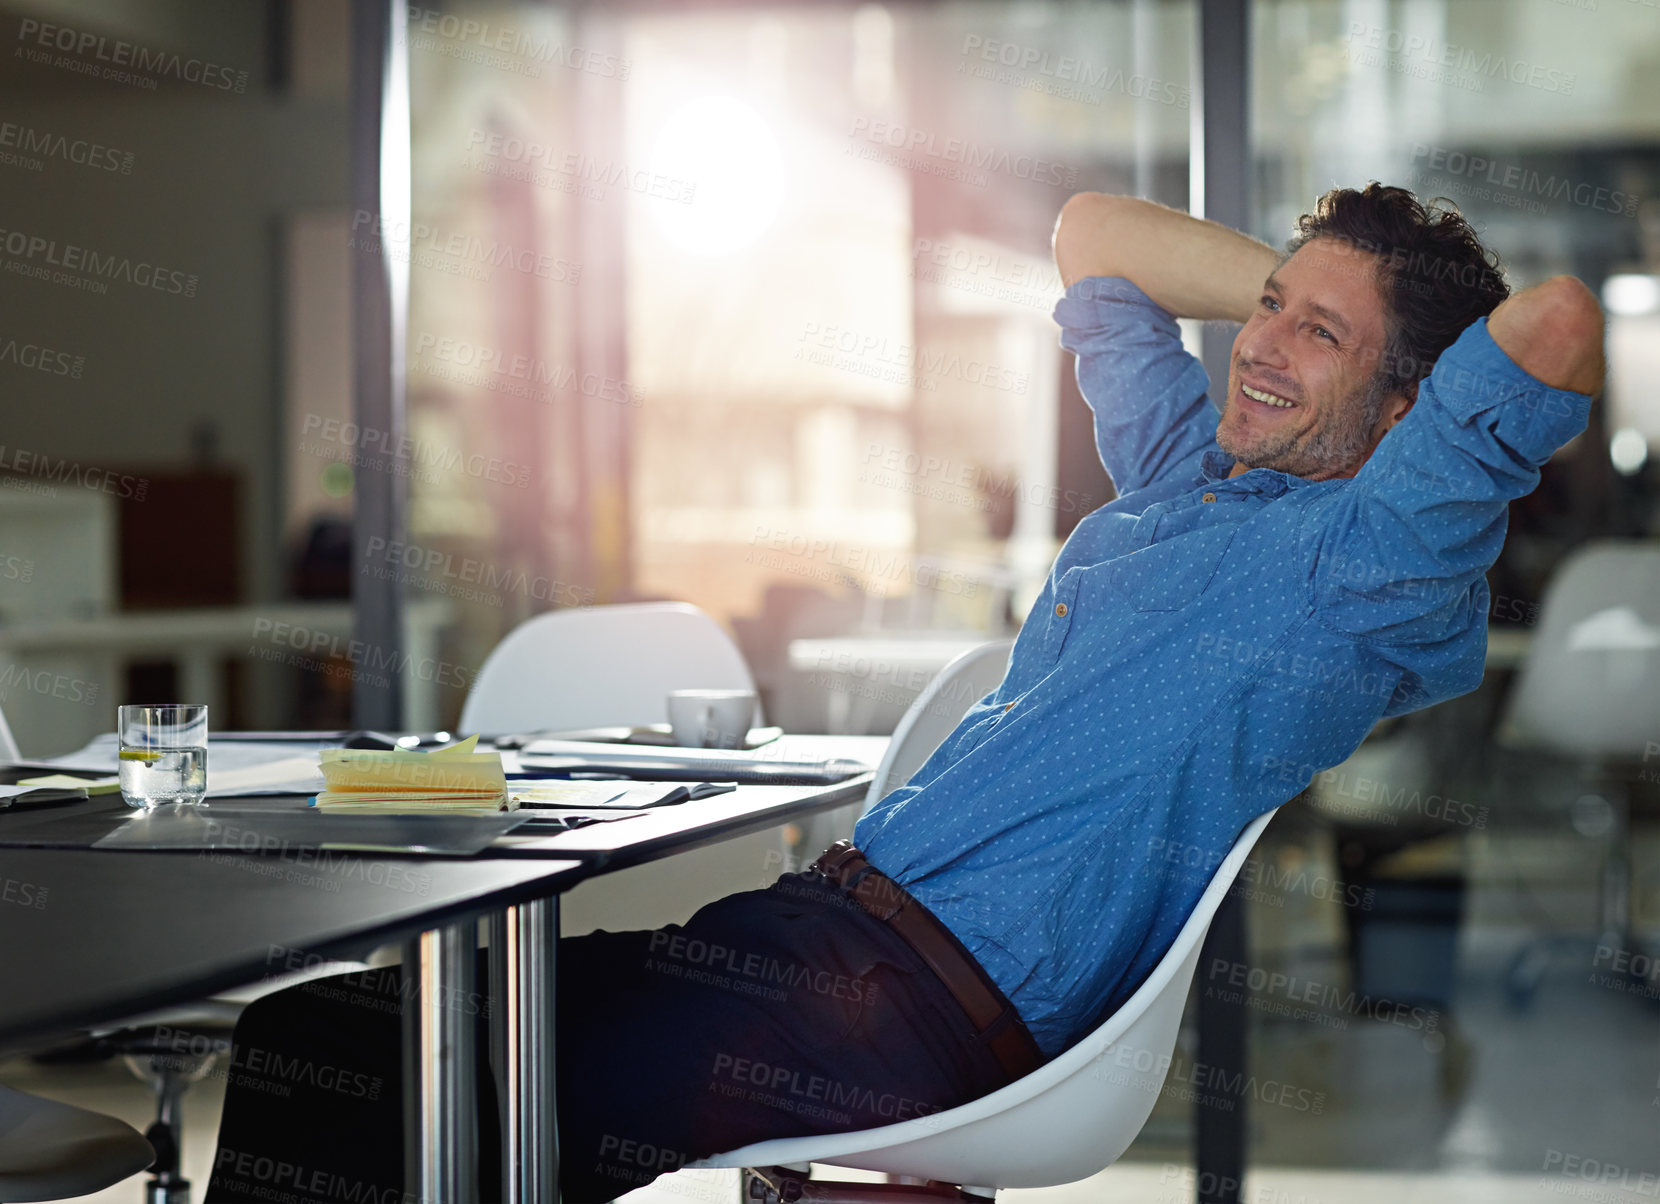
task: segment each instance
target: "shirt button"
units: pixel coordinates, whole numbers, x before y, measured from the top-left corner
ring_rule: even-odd
[[[1207,503],[1213,503],[1217,500],[1216,495],[1212,492],[1206,492],[1202,497],[1202,502]]]
[[[1055,609],[1055,614],[1059,617],[1065,617],[1068,613],[1068,606],[1064,603],[1058,603]]]

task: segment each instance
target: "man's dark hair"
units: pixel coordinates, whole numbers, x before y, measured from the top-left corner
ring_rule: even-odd
[[[1481,245],[1473,229],[1449,199],[1435,198],[1425,207],[1410,191],[1373,182],[1361,190],[1334,188],[1318,198],[1314,211],[1298,218],[1297,233],[1287,242],[1287,257],[1315,238],[1332,238],[1377,256],[1376,279],[1384,301],[1386,348],[1378,369],[1379,395],[1405,391],[1429,373],[1440,354],[1475,320],[1492,312],[1509,294],[1497,256]]]

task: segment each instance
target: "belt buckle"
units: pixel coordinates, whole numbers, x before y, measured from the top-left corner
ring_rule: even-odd
[[[863,855],[849,840],[839,840],[828,849],[814,864],[813,868],[829,877],[837,878],[848,861]]]

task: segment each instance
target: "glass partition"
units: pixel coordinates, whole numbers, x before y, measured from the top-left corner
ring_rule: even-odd
[[[1456,203],[1504,260],[1513,289],[1571,272],[1601,294],[1609,313],[1609,386],[1586,431],[1547,465],[1538,491],[1512,505],[1505,552],[1492,574],[1487,677],[1479,692],[1380,728],[1350,761],[1321,776],[1275,820],[1247,883],[1252,949],[1244,963],[1200,967],[1199,989],[1245,1002],[1251,1018],[1251,1083],[1281,1085],[1249,1099],[1251,1200],[1640,1199],[1654,1192],[1660,1047],[1656,1044],[1654,950],[1660,934],[1660,862],[1650,743],[1609,753],[1511,736],[1520,687],[1575,625],[1552,623],[1552,586],[1589,542],[1623,536],[1639,564],[1654,540],[1656,482],[1648,454],[1660,377],[1653,353],[1660,224],[1660,12],[1639,2],[1258,0],[1252,54],[1256,234],[1277,245],[1325,188],[1379,180]],[[1655,619],[1651,590],[1629,575],[1614,600],[1644,632]],[[1656,667],[1641,636],[1626,654],[1630,673],[1651,674]],[[1597,707],[1557,681],[1559,707]]]
[[[366,570],[400,573],[413,595],[455,607],[458,663],[475,665],[513,624],[550,607],[669,597],[702,606],[736,634],[757,677],[770,719],[796,730],[888,731],[934,669],[956,650],[1012,631],[1071,525],[1111,495],[1104,473],[1073,435],[1090,429],[1049,315],[1060,290],[1047,245],[1060,204],[1078,189],[1136,190],[1185,204],[1192,12],[1187,3],[762,6],[713,9],[512,4],[410,10],[416,213],[411,238],[410,430],[417,447],[457,447],[468,470],[413,477],[409,542]]]

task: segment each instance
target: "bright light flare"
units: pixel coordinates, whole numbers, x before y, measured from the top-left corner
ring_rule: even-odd
[[[1640,431],[1627,427],[1619,430],[1613,435],[1610,444],[1610,459],[1615,469],[1623,475],[1632,475],[1641,469],[1649,454],[1647,441]]]
[[[1609,312],[1619,316],[1640,316],[1660,311],[1660,277],[1641,274],[1617,274],[1608,277],[1603,286],[1603,302]]]
[[[690,253],[708,257],[727,255],[757,241],[773,224],[785,198],[783,157],[771,127],[751,106],[735,98],[714,96],[695,99],[673,112],[660,130],[652,154],[652,173],[683,182],[681,191],[693,190],[693,199],[686,203],[651,197],[648,206],[659,229],[674,245]]]

